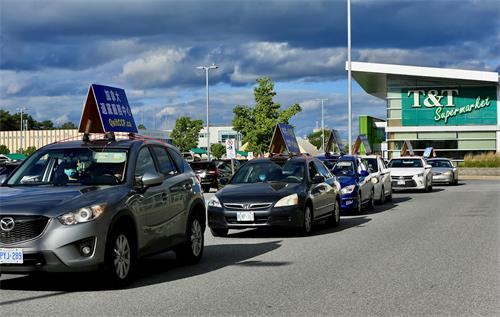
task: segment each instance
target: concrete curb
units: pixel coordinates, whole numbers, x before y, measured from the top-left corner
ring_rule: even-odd
[[[461,175],[459,172],[459,181],[462,180],[500,180],[500,175]]]
[[[465,168],[461,167],[463,168],[459,168],[459,176],[500,176],[500,168]]]

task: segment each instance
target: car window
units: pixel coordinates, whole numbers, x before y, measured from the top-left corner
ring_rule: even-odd
[[[135,176],[143,176],[146,172],[155,173],[157,172],[153,158],[150,151],[148,147],[143,147],[140,151],[138,155],[136,163]]]
[[[433,167],[439,167],[452,168],[453,166],[450,161],[446,160],[429,160],[428,163],[429,164]]]
[[[271,161],[262,161],[250,164],[246,164],[241,167],[237,171],[231,180],[231,184],[249,183],[270,182],[300,183],[304,180],[305,172],[305,163],[302,161],[288,161],[285,163],[278,164]]]
[[[159,168],[161,173],[167,176],[171,176],[176,174],[177,170],[173,162],[168,155],[166,149],[162,147],[158,146],[154,146],[153,148],[157,159],[159,164]]]
[[[182,173],[183,173],[190,170],[190,167],[187,161],[180,153],[175,150],[171,148],[166,149],[174,161],[177,167],[178,171],[179,171]]]
[[[315,164],[317,169],[320,174],[321,175],[326,178],[331,178],[332,176],[328,169],[326,168],[324,164],[320,162],[314,161]]]
[[[422,160],[420,159],[394,159],[390,161],[389,166],[391,168],[408,168],[419,167],[423,167]]]
[[[312,181],[313,177],[319,175],[319,174],[315,165],[314,162],[309,162],[308,166],[309,176]]]
[[[333,169],[333,173],[338,176],[350,176],[354,175],[354,169],[353,162],[351,161],[338,161],[335,165]]]
[[[377,158],[366,158],[364,160],[369,172],[372,173],[378,172],[379,168],[378,167],[378,162]]]

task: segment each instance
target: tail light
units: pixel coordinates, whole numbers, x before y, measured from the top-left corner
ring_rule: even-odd
[[[217,176],[218,175],[218,171],[216,170],[208,170],[208,174],[215,175]]]

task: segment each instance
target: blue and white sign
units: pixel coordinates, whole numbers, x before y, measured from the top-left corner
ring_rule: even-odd
[[[102,125],[105,132],[128,132],[137,133],[137,129],[135,123],[124,89],[114,87],[92,84],[91,88],[94,94],[98,112],[101,119]]]
[[[280,131],[287,149],[289,153],[300,153],[300,151],[298,143],[293,130],[293,127],[289,125],[283,124],[278,124]]]

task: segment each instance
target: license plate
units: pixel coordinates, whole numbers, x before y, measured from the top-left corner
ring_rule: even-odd
[[[237,221],[254,221],[254,212],[237,212]]]
[[[405,180],[398,180],[397,183],[399,185],[405,185]]]
[[[0,264],[22,264],[23,262],[23,253],[22,249],[16,248],[0,248]]]

